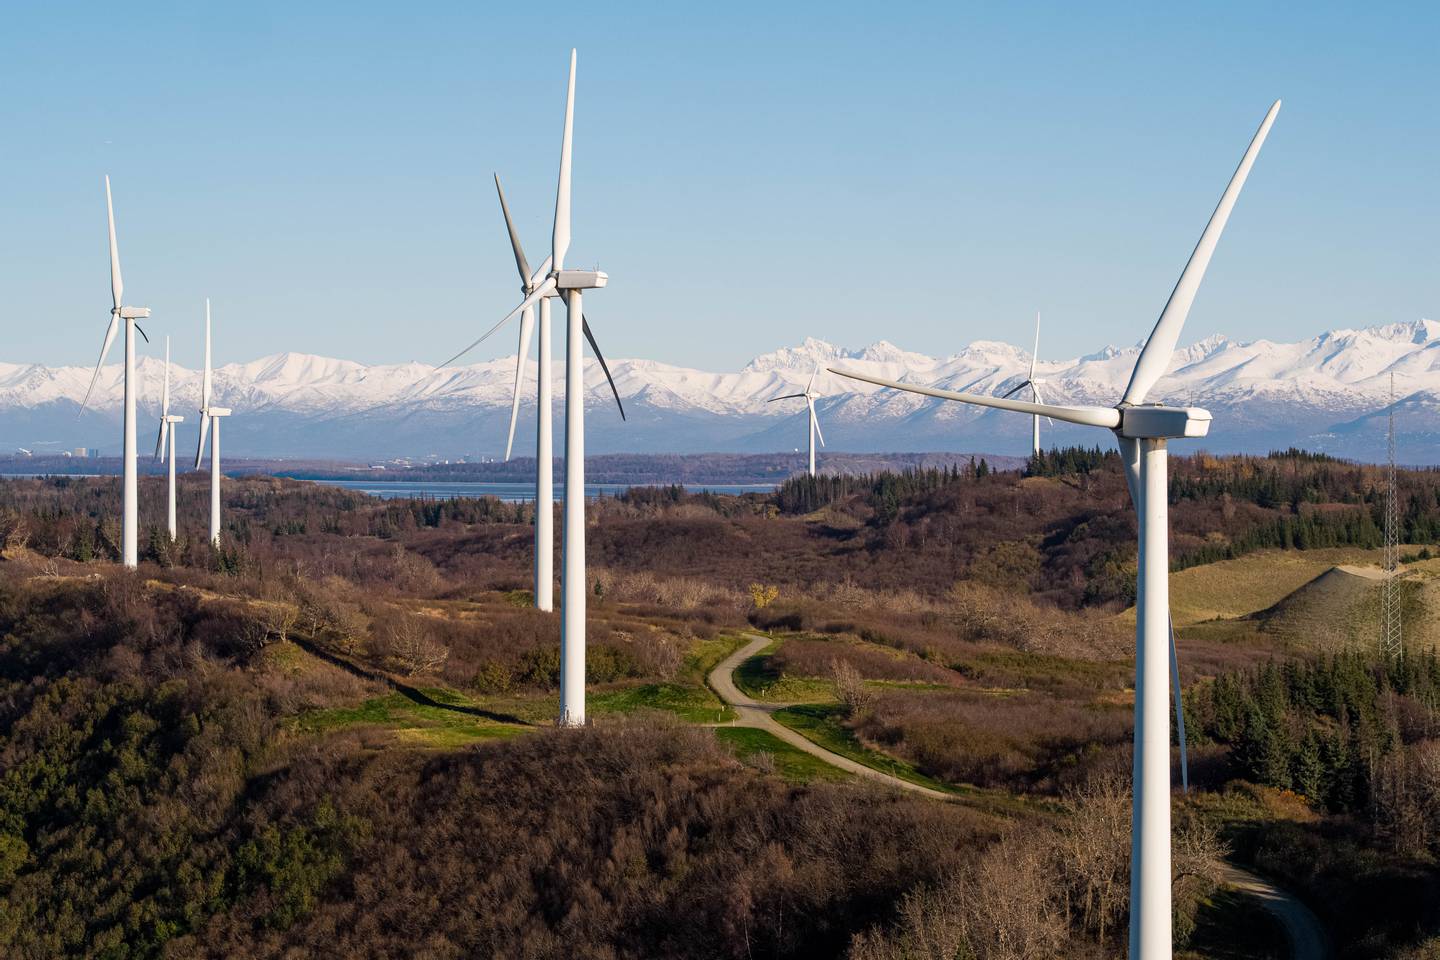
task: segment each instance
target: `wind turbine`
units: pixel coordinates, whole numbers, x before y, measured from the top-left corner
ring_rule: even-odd
[[[215,547],[220,547],[220,491],[221,473],[220,450],[220,419],[231,414],[231,409],[212,405],[211,319],[210,302],[207,297],[206,304],[204,367],[200,413],[200,430],[194,469],[199,469],[203,456],[207,430],[213,428],[211,433],[210,496],[210,541]]]
[[[808,414],[808,474],[813,478],[816,474],[816,457],[815,442],[818,434],[821,445],[824,445],[823,433],[821,432],[815,408],[815,395],[813,388],[820,369],[818,362],[804,391],[800,393],[771,398],[768,402],[774,402],[787,399],[804,398],[807,404]]]
[[[583,336],[585,325],[581,292],[606,286],[609,276],[602,271],[567,269],[562,265],[571,240],[571,177],[576,54],[572,48],[565,110],[549,270],[517,306],[489,331],[446,364],[464,354],[508,322],[553,295],[564,297],[567,316],[566,357],[566,418],[565,489],[563,515],[563,543],[560,726],[579,726],[585,723],[585,616],[586,612],[585,545]]]
[[[1036,319],[1035,344],[1030,363],[1029,372],[1025,380],[1002,396],[1007,399],[1025,388],[1029,387],[1035,402],[1040,404],[1044,402],[1038,387],[1044,381],[1036,378],[1035,373],[1038,356],[1038,346],[1040,331],[1040,314],[1037,310]],[[1032,418],[1032,448],[1034,457],[1038,457],[1041,451],[1040,438],[1040,415],[1036,414]]]
[[[539,324],[539,347],[537,361],[537,403],[534,597],[536,607],[543,611],[553,611],[553,476],[551,369],[551,300],[558,296],[557,290],[538,300]],[[552,258],[548,256],[537,273],[531,273],[497,173],[494,180],[521,282],[522,295],[528,298],[543,281],[550,269]],[[526,361],[534,327],[535,306],[522,311],[517,352],[517,363],[505,459],[509,461],[513,447]],[[626,417],[615,383],[588,323],[582,316],[582,332],[589,343],[610,385],[623,421]]]
[[[1146,404],[1146,397],[1170,364],[1181,330],[1228,218],[1282,104],[1274,102],[1246,150],[1140,354],[1123,397],[1115,407],[1056,405],[922,387],[836,368],[832,372],[855,379],[929,396],[1112,430],[1117,436],[1139,522],[1131,889],[1129,957],[1164,960],[1172,956],[1169,721],[1167,645],[1170,641],[1168,574],[1167,443],[1170,439],[1205,437],[1212,417],[1207,410]]]
[[[109,350],[115,340],[120,322],[125,321],[125,354],[123,384],[122,529],[122,561],[126,567],[135,568],[138,564],[137,515],[138,511],[136,415],[135,331],[140,329],[135,320],[149,318],[150,312],[148,308],[122,306],[123,282],[118,252],[110,182],[107,174],[105,181],[109,230],[109,246],[112,289],[112,305],[111,316],[95,371],[80,409],[81,415],[86,408]],[[141,329],[140,335],[149,341]]]
[[[160,422],[155,453],[155,457],[159,458],[166,449],[168,439],[168,481],[167,524],[170,541],[174,541],[177,535],[176,512],[176,434],[175,425],[183,422],[185,417],[169,414],[170,390],[170,343],[167,335],[166,340],[166,357]]]

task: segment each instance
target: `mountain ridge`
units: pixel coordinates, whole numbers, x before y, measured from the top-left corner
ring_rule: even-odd
[[[887,378],[979,393],[1001,394],[1024,381],[1031,351],[1002,341],[977,339],[947,357],[931,357],[883,340],[855,350],[810,337],[757,356],[735,373],[707,371],[648,359],[612,359],[611,368],[631,422],[620,424],[597,363],[586,361],[587,431],[595,451],[686,452],[790,448],[803,442],[803,419],[790,404],[768,404],[771,397],[800,390],[818,365],[819,412],[831,445],[858,452],[911,446],[918,451],[975,447],[1023,453],[1029,433],[1023,417],[947,403],[834,376],[822,368],[838,364]],[[1196,446],[1221,452],[1256,452],[1294,444],[1367,460],[1384,448],[1371,420],[1390,408],[1390,374],[1395,378],[1397,422],[1407,463],[1440,463],[1440,436],[1427,426],[1440,406],[1440,322],[1424,320],[1333,330],[1293,343],[1211,336],[1179,348],[1153,399],[1208,407],[1216,417],[1211,436]],[[494,455],[502,451],[514,374],[514,355],[442,370],[418,361],[374,365],[298,352],[282,352],[215,368],[216,400],[237,412],[227,427],[227,442],[239,456],[316,455],[353,457]],[[75,417],[94,368],[0,362],[0,446],[51,449],[82,445],[113,449],[122,393],[120,364],[103,366],[88,411]],[[1139,348],[1110,346],[1070,359],[1040,359],[1035,366],[1050,402],[1114,404],[1123,391]],[[146,355],[139,359],[141,424],[153,424],[165,364]],[[172,412],[187,413],[198,405],[200,374],[172,365]],[[1045,442],[1097,442],[1092,430],[1046,426]],[[557,400],[563,396],[563,363],[551,368]],[[530,361],[526,395],[533,398],[535,363]],[[522,406],[522,419],[533,423],[533,399]]]

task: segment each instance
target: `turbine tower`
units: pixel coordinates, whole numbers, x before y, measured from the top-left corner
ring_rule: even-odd
[[[168,479],[167,524],[169,538],[173,543],[177,536],[176,509],[176,425],[184,421],[184,416],[169,414],[170,390],[170,343],[167,335],[166,340],[166,356],[160,422],[155,453],[157,460],[167,448],[168,439]]]
[[[1397,580],[1399,572],[1399,528],[1394,419],[1395,397],[1393,370],[1390,376],[1390,405],[1388,415],[1387,454],[1387,481],[1384,511],[1384,540],[1383,563],[1385,576],[1382,582],[1381,627],[1381,651],[1391,660],[1403,656],[1401,597]]]
[[[550,296],[557,295],[565,299],[567,316],[566,355],[566,436],[563,538],[561,681],[559,724],[576,727],[585,723],[585,622],[586,610],[583,338],[586,325],[583,314],[582,291],[605,287],[609,278],[603,271],[567,269],[563,265],[571,240],[571,179],[576,52],[572,49],[563,129],[549,271],[514,310],[456,357],[477,345],[496,330]]]
[[[138,564],[138,507],[136,409],[137,382],[135,370],[135,333],[138,329],[148,344],[148,338],[135,322],[150,317],[149,308],[123,306],[123,282],[119,259],[110,183],[108,174],[105,179],[109,233],[109,244],[112,297],[111,316],[95,371],[80,409],[80,415],[85,410],[109,350],[114,342],[121,320],[125,323],[125,354],[123,384],[122,529],[122,561],[126,567],[135,568]]]
[[[1037,310],[1036,317],[1035,344],[1030,363],[1029,372],[1026,379],[1002,396],[1007,399],[1029,386],[1033,398],[1036,403],[1044,403],[1043,398],[1037,386],[1045,381],[1036,378],[1035,374],[1038,355],[1038,346],[1040,331],[1040,314]],[[1033,456],[1038,458],[1041,452],[1040,437],[1040,424],[1041,416],[1037,414],[1032,417],[1032,450]]]
[[[229,409],[212,405],[211,317],[210,302],[207,297],[206,303],[204,362],[200,416],[200,429],[194,469],[199,469],[203,458],[207,430],[210,430],[210,541],[216,547],[220,547],[220,495],[221,473],[220,448],[220,420],[233,412]]]
[[[1281,106],[1276,100],[1253,137],[1138,358],[1125,394],[1115,407],[1046,404],[921,387],[837,368],[832,373],[920,394],[1113,430],[1119,443],[1139,521],[1131,880],[1129,957],[1147,960],[1168,960],[1172,955],[1172,892],[1170,832],[1170,773],[1167,647],[1169,643],[1167,443],[1172,439],[1205,437],[1212,419],[1209,411],[1145,403],[1148,395],[1170,364],[1180,333],[1214,250],[1245,181]]]
[[[553,611],[553,474],[551,371],[551,301],[559,295],[553,290],[538,301],[539,323],[539,354],[537,358],[537,409],[534,592],[535,606],[542,611]],[[531,273],[497,173],[494,180],[521,282],[522,296],[529,297],[549,273],[552,260],[548,256],[537,273]],[[534,327],[535,306],[522,311],[517,352],[517,363],[505,459],[509,461],[513,447],[526,361]],[[623,420],[625,413],[611,373],[588,324],[582,316],[582,329],[608,381]],[[482,341],[499,327],[487,332]]]
[[[816,474],[816,453],[815,444],[817,435],[819,436],[820,444],[824,445],[823,434],[820,430],[815,407],[815,400],[814,385],[820,369],[818,362],[804,391],[800,393],[771,398],[768,402],[775,402],[780,400],[802,398],[806,400],[808,412],[808,475],[813,478]]]

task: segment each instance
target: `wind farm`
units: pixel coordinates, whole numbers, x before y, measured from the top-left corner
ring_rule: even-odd
[[[317,13],[197,10],[186,20],[85,24],[63,11],[19,11],[0,68],[35,99],[16,106],[1,248],[16,322],[1,367],[0,516],[0,957],[520,957],[910,960],[1422,960],[1440,949],[1440,446],[1440,325],[1433,316],[1425,95],[1434,13],[1288,16],[1236,6],[1148,19],[1133,11],[769,10],[762,37],[711,11],[558,11],[545,32],[511,9],[399,18],[322,4]],[[87,351],[98,283],[96,179],[105,185],[110,313],[97,363]],[[148,72],[113,70],[113,53],[144,41]],[[153,456],[137,457],[138,417],[157,428]],[[196,460],[176,470],[193,422]]]

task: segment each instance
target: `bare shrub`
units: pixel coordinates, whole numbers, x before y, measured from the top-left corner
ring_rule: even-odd
[[[775,666],[783,672],[795,676],[833,676],[832,661],[837,658],[845,660],[867,679],[880,680],[915,681],[943,684],[956,684],[960,680],[955,672],[908,654],[867,645],[796,637],[788,640],[774,655]]]
[[[374,651],[408,676],[434,672],[444,665],[449,656],[448,648],[433,639],[423,618],[410,615],[402,615],[387,623]]]
[[[1117,777],[1096,777],[1070,793],[1068,798],[1073,812],[1058,838],[1061,854],[1060,861],[1081,925],[1096,935],[1103,946],[1123,922],[1128,905],[1129,879],[1131,800],[1128,780]]]
[[[831,660],[830,669],[836,697],[845,707],[851,716],[855,716],[867,709],[873,703],[874,697],[872,691],[865,686],[865,682],[859,671],[847,659],[836,657]]]
[[[332,576],[318,584],[309,587],[301,593],[297,618],[298,625],[315,640],[326,643],[346,653],[353,653],[369,630],[369,619],[362,610],[360,604],[349,599],[350,587],[340,578]]]
[[[974,874],[951,876],[937,886],[920,887],[902,899],[899,919],[890,931],[873,929],[856,937],[849,953],[850,960],[950,960],[961,957],[983,960],[1049,960],[1062,955],[1071,938],[1064,907],[1064,892],[1056,877],[1054,835],[1048,831],[1015,831],[984,853]]]
[[[859,719],[855,731],[863,738],[900,754],[929,775],[952,782],[1018,789],[1060,789],[1079,782],[1104,764],[1110,750],[1124,749],[1130,740],[1131,712],[1121,704],[1106,706],[1069,702],[1045,694],[999,695],[960,690],[917,697],[902,693],[883,693]]]

